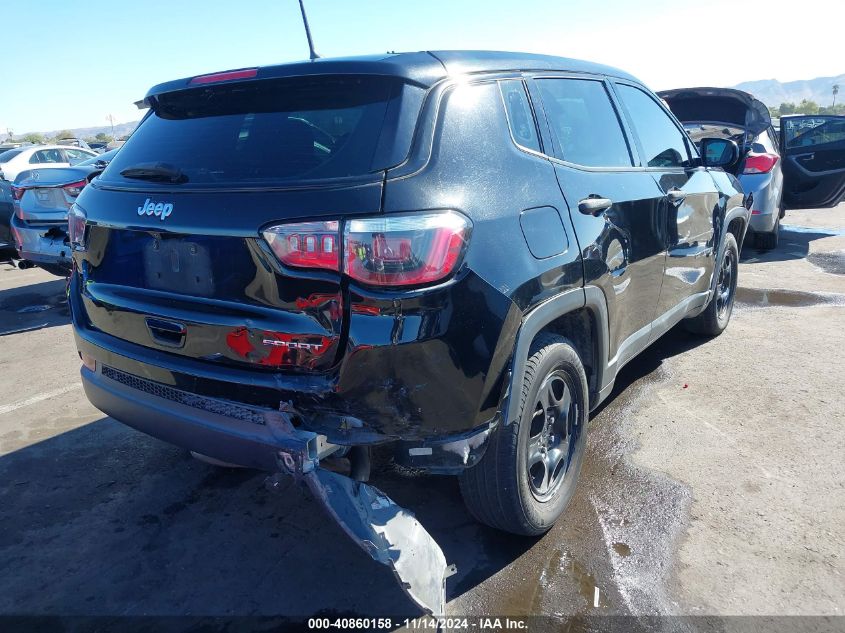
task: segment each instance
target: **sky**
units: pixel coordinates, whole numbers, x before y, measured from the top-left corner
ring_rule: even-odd
[[[815,0],[808,6],[789,0],[306,0],[306,7],[317,52],[326,57],[415,50],[486,49],[534,52],[586,59],[619,67],[640,78],[654,90],[699,85],[730,86],[746,80],[775,79],[786,81],[845,73],[845,50],[842,45],[845,4],[842,0]],[[133,105],[152,85],[168,80],[221,70],[305,59],[308,53],[297,0],[37,0],[0,0],[4,26],[0,38],[3,71],[0,83],[0,134],[10,128],[16,133],[105,125],[109,114],[118,122],[136,121],[141,115]]]

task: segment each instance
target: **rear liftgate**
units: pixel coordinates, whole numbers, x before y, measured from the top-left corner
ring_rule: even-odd
[[[411,512],[397,505],[385,494],[375,487],[319,467],[319,461],[340,449],[340,446],[327,443],[324,436],[294,428],[289,412],[266,413],[267,425],[272,431],[279,447],[278,462],[282,474],[305,482],[313,495],[351,538],[375,560],[391,568],[402,588],[413,601],[429,614],[441,617],[445,612],[445,579],[454,573],[454,566],[448,566],[442,550]]]

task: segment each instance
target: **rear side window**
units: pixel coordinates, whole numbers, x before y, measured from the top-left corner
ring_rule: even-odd
[[[64,151],[68,157],[71,164],[77,164],[82,161],[89,159],[92,155],[84,151],[77,149],[68,148],[64,150]]]
[[[66,162],[61,150],[57,149],[48,149],[36,151],[29,160],[29,164],[54,163],[62,163]]]
[[[845,141],[845,118],[837,117],[833,118],[823,117],[816,118],[805,117],[798,119],[782,119],[782,133],[785,139],[786,148],[803,147]]]
[[[532,111],[529,104],[524,83],[520,80],[506,80],[499,83],[507,114],[511,133],[515,142],[525,148],[540,152],[540,146],[536,127]]]
[[[627,110],[642,147],[645,166],[652,167],[681,167],[688,163],[689,157],[684,134],[655,100],[642,90],[625,84],[616,84],[620,99]]]
[[[10,161],[22,152],[24,150],[17,149],[8,150],[0,153],[0,163],[4,163]]]
[[[142,122],[101,177],[101,181],[140,182],[120,176],[122,170],[146,163],[165,163],[179,170],[188,186],[264,185],[293,180],[322,179],[362,175],[378,169],[373,160],[386,122],[390,100],[402,89],[398,79],[370,76],[317,76],[307,78],[258,80],[198,88],[162,94],[155,98],[150,115]]]
[[[618,117],[603,83],[597,80],[563,79],[537,79],[548,121],[555,137],[563,160],[584,166],[599,167],[630,167],[633,163]]]

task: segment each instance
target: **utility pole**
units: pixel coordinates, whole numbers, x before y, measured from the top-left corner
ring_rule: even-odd
[[[114,131],[114,119],[113,115],[109,114],[108,116],[107,114],[106,120],[110,122],[111,128],[111,132],[112,140],[115,140],[114,137],[115,136]]]

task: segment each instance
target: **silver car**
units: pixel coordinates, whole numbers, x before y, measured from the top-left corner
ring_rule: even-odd
[[[21,171],[50,168],[63,168],[77,165],[97,155],[94,151],[81,147],[71,147],[63,145],[30,145],[7,150],[0,154],[0,178],[13,183]]]
[[[68,211],[88,182],[106,167],[118,149],[89,159],[73,167],[26,170],[19,174],[12,185],[13,211],[11,219],[11,232],[14,244],[22,260],[29,261],[55,275],[66,276],[71,267],[71,254],[68,238]]]
[[[703,138],[728,138],[738,143],[739,155],[737,162],[725,169],[737,175],[745,193],[750,196],[752,212],[749,228],[757,247],[767,250],[775,248],[778,243],[780,221],[785,215],[783,196],[784,179],[778,136],[773,127],[768,108],[750,94],[740,90],[724,88],[688,88],[665,91],[658,93],[685,127],[696,145]]]
[[[0,180],[0,261],[5,255],[5,250],[7,250],[12,241],[10,229],[10,223],[13,210],[11,190],[11,184],[6,181]]]

